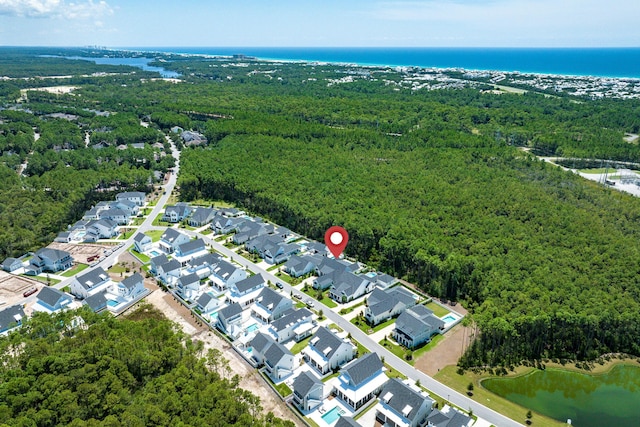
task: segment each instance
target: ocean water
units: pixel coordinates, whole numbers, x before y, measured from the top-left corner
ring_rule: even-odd
[[[124,49],[131,50],[226,56],[241,54],[269,60],[303,61],[341,63],[350,63],[362,65],[410,66],[444,68],[463,68],[469,70],[486,70],[517,71],[525,73],[632,78],[640,78],[640,48],[285,48],[243,47],[129,47]]]

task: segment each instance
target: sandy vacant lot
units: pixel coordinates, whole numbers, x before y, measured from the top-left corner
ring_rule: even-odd
[[[229,363],[231,370],[231,375],[238,374],[241,378],[240,387],[249,390],[260,398],[264,413],[271,412],[278,417],[292,421],[298,426],[305,426],[291,411],[264,381],[260,374],[235,352],[227,342],[218,336],[207,327],[198,325],[188,309],[178,302],[170,295],[158,289],[146,297],[146,301],[158,308],[166,317],[180,325],[183,331],[194,339],[202,341],[205,345],[205,349],[216,348],[223,352]]]
[[[461,322],[443,336],[443,340],[433,349],[429,351],[419,358],[414,364],[415,368],[431,376],[435,375],[439,370],[449,365],[456,365],[458,360],[469,345],[473,332],[473,328],[463,326]]]
[[[96,255],[103,257],[105,249],[108,249],[114,245],[86,244],[59,243],[54,242],[47,246],[50,248],[68,251],[74,259],[74,263],[87,263],[87,258]]]
[[[0,305],[0,309],[6,307],[11,306],[20,302],[20,303],[24,300],[23,293],[27,290],[34,287],[41,289],[43,285],[37,281],[21,276],[13,275],[3,271],[0,271],[0,302],[5,304]]]

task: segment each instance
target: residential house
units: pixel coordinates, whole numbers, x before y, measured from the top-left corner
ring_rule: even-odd
[[[196,274],[202,279],[207,277],[212,274],[215,266],[219,263],[221,259],[220,255],[213,253],[208,252],[201,256],[195,257],[188,261],[186,271],[189,274]]]
[[[264,287],[259,291],[259,295],[255,299],[255,303],[252,309],[254,315],[265,323],[269,323],[282,317],[286,311],[292,309],[293,304],[291,299],[268,287]]]
[[[313,282],[313,288],[323,290],[329,289],[337,280],[342,273],[347,272],[352,272],[357,271],[358,267],[356,264],[343,260],[337,260],[333,258],[322,257],[320,264],[317,265],[315,269],[315,275],[318,276]]]
[[[346,303],[358,298],[372,291],[376,285],[368,276],[362,275],[356,275],[350,272],[346,271],[335,279],[329,293],[330,298],[340,303]]]
[[[382,289],[386,289],[391,287],[392,286],[397,282],[396,278],[387,274],[378,272],[376,276],[375,275],[376,282],[376,286]]]
[[[6,308],[0,312],[0,334],[3,334],[14,328],[18,327],[22,325],[22,319],[25,318],[25,314],[21,305],[16,305]]]
[[[179,203],[173,206],[168,206],[166,207],[163,215],[162,220],[172,223],[177,223],[187,218],[191,212],[191,207],[187,204],[183,203]]]
[[[202,239],[198,238],[179,245],[175,251],[174,256],[183,266],[187,265],[188,261],[195,257],[206,255],[208,252],[205,244]]]
[[[72,281],[70,285],[70,293],[80,299],[85,299],[92,295],[99,293],[105,293],[112,284],[111,279],[101,266],[83,274],[77,275]]]
[[[400,314],[395,323],[395,328],[393,331],[393,337],[398,343],[408,348],[412,349],[430,341],[432,335],[440,333],[444,330],[444,321],[436,317],[431,310],[422,305],[417,305],[408,309]]]
[[[232,239],[233,243],[238,244],[243,244],[259,236],[267,234],[267,230],[262,223],[258,223],[251,221],[244,221],[236,226],[236,232]]]
[[[239,281],[245,279],[247,275],[246,271],[224,260],[220,260],[218,264],[213,269],[213,271],[210,277],[214,286],[220,291],[224,291]]]
[[[295,356],[283,345],[272,340],[273,342],[265,352],[264,355],[264,370],[275,383],[293,374],[295,367]]]
[[[280,244],[284,242],[284,240],[281,236],[273,235],[261,235],[245,243],[245,249],[250,252],[257,254],[263,259],[266,251],[270,249],[272,250]]]
[[[263,333],[259,332],[250,342],[252,358],[255,360],[258,366],[263,365],[266,373],[276,382],[292,374],[295,368],[294,355],[285,347],[281,344],[276,342],[272,337]]]
[[[126,200],[134,203],[139,206],[142,206],[145,202],[146,194],[143,192],[123,192],[116,195],[116,201],[122,201]]]
[[[443,410],[435,409],[428,415],[426,426],[431,427],[470,427],[475,423],[474,419],[447,405],[446,405],[441,409]]]
[[[24,267],[23,263],[20,259],[14,258],[9,257],[4,260],[2,264],[2,269],[7,272],[13,272]]]
[[[30,264],[27,268],[26,274],[36,275],[42,273],[43,271],[48,272],[54,272],[63,271],[72,267],[73,263],[73,259],[68,251],[48,248],[43,248],[38,250],[30,260]]]
[[[98,219],[104,219],[112,221],[119,225],[125,225],[129,222],[130,216],[126,211],[121,209],[115,208],[111,208],[99,212]]]
[[[236,208],[221,208],[220,210],[220,214],[230,218],[241,217],[239,216],[245,215],[245,212]]]
[[[167,253],[172,253],[176,251],[179,246],[190,241],[190,237],[187,235],[173,228],[167,228],[164,233],[163,233],[159,242],[159,246]]]
[[[233,339],[237,338],[240,335],[243,318],[243,309],[239,304],[235,303],[230,304],[218,311],[217,326],[221,331],[229,336]]]
[[[198,207],[196,209],[188,220],[188,224],[193,227],[201,227],[211,223],[215,217],[218,211],[216,209],[204,207]]]
[[[33,307],[33,311],[39,311],[48,313],[52,313],[64,310],[73,300],[71,296],[53,287],[44,286],[37,296],[37,300]]]
[[[297,343],[311,334],[315,326],[314,317],[314,313],[304,307],[297,310],[291,309],[287,311],[279,318],[271,322],[268,329],[268,333],[272,335],[277,342],[285,342],[292,339]]]
[[[138,205],[134,202],[126,200],[121,200],[123,201],[117,201],[111,205],[114,208],[120,209],[126,212],[129,217],[134,216],[139,214],[139,205]]]
[[[311,241],[305,244],[306,248],[306,249],[309,254],[316,254],[320,256],[326,257],[329,253],[327,248],[325,244],[320,243],[316,241]]]
[[[399,286],[385,290],[376,287],[371,293],[367,299],[367,304],[364,311],[364,315],[369,324],[374,326],[399,315],[402,312],[408,308],[414,306],[420,298],[415,294],[402,286]]]
[[[335,427],[362,427],[359,423],[352,418],[351,417],[347,417],[341,416],[338,420],[334,426]]]
[[[83,304],[87,305],[90,308],[96,313],[99,313],[107,308],[107,300],[104,293],[97,293],[92,295],[91,295],[83,300]]]
[[[383,425],[391,427],[419,427],[423,425],[427,417],[430,413],[435,402],[424,392],[414,387],[414,388],[396,378],[387,381],[379,395],[379,401],[375,408],[376,420]]]
[[[301,256],[295,255],[290,258],[283,266],[283,270],[292,277],[300,277],[310,273],[314,271],[317,266],[322,262],[321,257],[317,255],[310,255],[306,254]]]
[[[350,362],[341,369],[338,380],[334,386],[334,391],[337,397],[343,401],[349,408],[355,412],[364,406],[377,395],[388,380],[388,378],[384,372],[384,367],[382,361],[376,353],[368,353]]]
[[[217,234],[228,234],[236,230],[238,226],[248,220],[244,218],[231,218],[223,216],[216,216],[212,222],[211,227],[215,232]]]
[[[197,300],[197,307],[202,314],[209,314],[214,312],[224,305],[220,299],[215,297],[211,294],[205,291]]]
[[[96,207],[94,207],[85,212],[85,213],[82,218],[83,220],[88,221],[93,220],[97,220],[98,218],[99,209]]]
[[[301,411],[305,412],[310,411],[321,405],[324,399],[324,387],[322,382],[314,375],[307,371],[304,371],[298,375],[292,385],[293,391],[293,402]]]
[[[90,220],[84,225],[85,233],[83,237],[84,242],[91,243],[98,241],[100,239],[109,239],[113,238],[119,234],[117,227],[119,226],[116,222],[109,219],[101,219],[97,220]]]
[[[176,283],[176,292],[180,295],[185,299],[190,300],[197,296],[199,293],[201,285],[200,278],[197,274],[190,274],[179,277]]]
[[[154,274],[157,274],[157,268],[161,265],[165,264],[169,261],[168,257],[164,254],[161,254],[161,255],[151,258],[150,263],[150,272]]]
[[[292,256],[296,254],[300,251],[300,246],[296,244],[281,243],[273,246],[268,245],[265,249],[263,253],[263,258],[267,263],[275,265],[280,264],[285,262]]]
[[[119,297],[123,298],[128,301],[132,301],[147,290],[144,286],[144,280],[143,276],[136,272],[132,275],[126,278],[121,282],[116,284],[115,289]]]
[[[255,302],[259,294],[261,294],[266,283],[262,275],[257,274],[228,285],[229,292],[228,295],[228,300],[234,303],[238,303],[244,309],[248,307]]]
[[[168,285],[173,286],[177,281],[181,274],[181,269],[182,267],[180,262],[174,259],[172,259],[167,262],[161,265],[157,266],[156,275],[157,273],[158,278]]]
[[[143,233],[137,233],[134,238],[134,242],[135,250],[140,253],[143,253],[151,249],[152,245],[152,241],[151,237]]]
[[[351,361],[355,356],[357,351],[356,346],[347,339],[340,338],[333,332],[323,326],[318,329],[309,342],[307,346],[302,352],[305,359],[308,363],[322,375],[327,375],[345,363]]]
[[[198,146],[207,144],[207,138],[203,135],[197,132],[191,131],[183,131],[180,136],[186,146]]]

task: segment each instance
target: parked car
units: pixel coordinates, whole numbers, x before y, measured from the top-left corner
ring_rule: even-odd
[[[309,299],[306,303],[308,307],[314,307],[314,302],[310,300]]]
[[[282,283],[278,282],[276,282],[276,286],[280,289],[283,289],[283,287]]]

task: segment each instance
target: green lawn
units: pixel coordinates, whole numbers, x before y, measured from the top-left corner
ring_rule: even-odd
[[[139,226],[144,222],[145,218],[139,217],[135,217],[137,218],[134,218],[131,224],[131,225],[135,226]]]
[[[311,338],[311,336],[310,336],[295,344],[293,346],[290,351],[294,354],[297,354],[301,352],[307,345]]]
[[[384,365],[387,369],[386,374],[389,378],[398,378],[402,380],[406,380],[407,376],[392,368],[389,364],[385,362]]]
[[[89,267],[89,265],[80,263],[73,268],[62,273],[61,276],[67,277],[71,277],[81,272]]]
[[[150,237],[151,237],[152,241],[155,242],[159,241],[164,233],[164,231],[162,230],[151,230],[144,233]]]
[[[116,274],[119,273],[123,273],[126,271],[126,267],[123,266],[117,263],[116,262],[108,271],[108,272]]]
[[[385,341],[384,339],[379,342],[380,346],[381,345],[398,357],[406,361],[405,356],[407,352],[407,350],[403,347],[394,343],[390,340]],[[412,361],[407,361],[407,363],[412,364]]]
[[[340,374],[340,372],[336,372],[322,379],[322,382],[325,383],[334,378],[338,377]]]
[[[425,304],[426,307],[433,311],[435,316],[440,318],[441,317],[445,316],[450,313],[450,311],[437,304],[433,302],[429,302],[428,304]]]
[[[389,339],[383,339],[378,343],[381,345],[400,358],[401,358],[411,365],[413,365],[416,360],[427,352],[433,349],[444,337],[438,333],[437,335],[433,336],[430,342],[427,344],[411,351],[412,356],[411,360],[407,360],[405,357],[409,351],[404,347],[397,344]]]
[[[366,322],[363,318],[356,317],[351,320],[351,323],[355,325],[365,333],[370,334],[381,330],[395,322],[395,318],[388,319],[388,320],[379,324],[372,328]]]
[[[163,213],[161,213],[153,220],[152,225],[155,226],[168,226],[172,224],[168,223],[170,222],[162,221]]]
[[[228,235],[221,235],[217,237],[214,240],[217,242],[221,242],[225,240],[226,240],[227,236]]]
[[[277,269],[277,267],[278,269],[280,265],[283,265],[281,264],[279,265],[274,265],[268,268],[267,271],[273,271]]]
[[[35,280],[41,283],[48,285],[54,285],[61,282],[61,280],[49,277],[48,280],[46,276],[28,276],[24,276]]]
[[[144,264],[150,262],[150,257],[145,254],[137,252],[134,248],[133,244],[129,249],[129,251],[133,256],[137,258]]]
[[[357,351],[358,358],[359,357],[370,352],[369,350],[360,343],[356,341]],[[353,341],[355,341],[354,339]]]
[[[344,330],[337,325],[338,324],[333,323],[329,325],[328,326],[327,328],[331,330],[331,329],[335,330],[339,332],[344,332]]]
[[[302,288],[302,292],[314,299],[319,301],[328,307],[333,308],[337,307],[337,303],[328,297],[328,290],[322,292],[322,298],[318,300],[317,297],[318,291],[312,287],[308,286],[306,291]],[[283,281],[286,280],[283,276]],[[289,275],[284,275],[285,277]],[[298,280],[300,279],[295,279]]]
[[[274,386],[280,395],[284,398],[292,394],[292,391],[284,382]]]
[[[214,231],[210,228],[209,228],[205,229],[205,230],[201,232],[201,234],[206,235],[212,234],[213,232]]]
[[[594,168],[592,169],[580,169],[579,171],[580,173],[591,174],[598,174],[611,173],[615,172],[615,168]]]
[[[300,278],[294,278],[285,273],[284,273],[279,272],[274,275],[286,282],[292,286],[295,286],[301,283],[302,279]]]
[[[440,334],[437,334],[431,338],[431,341],[427,344],[415,350],[413,354],[413,359],[417,360],[420,357],[437,346],[439,342],[443,340],[444,336]]]
[[[344,308],[340,310],[339,314],[344,315],[345,315],[352,312],[353,311],[357,308],[362,306],[365,305],[365,301],[363,301],[359,303],[350,307]]]

